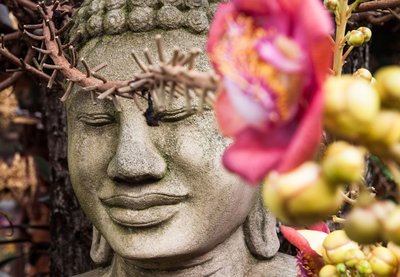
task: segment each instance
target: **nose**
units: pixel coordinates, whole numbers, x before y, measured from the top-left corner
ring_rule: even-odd
[[[150,127],[145,123],[144,118],[141,114],[136,114],[131,117],[128,112],[125,118],[122,115],[119,136],[119,140],[115,155],[113,157],[108,166],[107,173],[110,178],[117,182],[128,183],[147,182],[160,180],[165,176],[167,169],[167,164],[152,141],[150,133]]]

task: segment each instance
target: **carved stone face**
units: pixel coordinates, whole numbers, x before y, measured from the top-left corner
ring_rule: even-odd
[[[107,240],[116,253],[125,258],[138,260],[156,258],[178,258],[182,255],[189,257],[197,256],[210,250],[230,236],[243,222],[256,201],[257,189],[245,185],[241,180],[224,170],[221,164],[221,156],[229,141],[218,134],[214,116],[212,111],[196,114],[183,119],[173,116],[160,121],[158,127],[149,127],[142,112],[135,106],[132,100],[120,99],[122,112],[116,112],[111,101],[103,100],[93,105],[89,94],[85,92],[75,92],[67,104],[68,120],[69,165],[73,186],[81,206],[92,222]],[[110,79],[126,79],[139,70],[130,58],[130,52],[133,48],[138,53],[147,46],[156,58],[154,39],[157,32],[147,33],[126,34],[110,37],[106,36],[91,40],[80,52],[80,56],[85,58],[92,67],[102,62],[107,62],[109,66],[100,73]],[[174,47],[178,45],[181,49],[189,50],[193,47],[204,47],[205,39],[182,30],[163,31],[165,51],[171,56]],[[205,56],[200,56],[197,68],[204,71],[210,69]],[[148,106],[143,99],[143,107]]]

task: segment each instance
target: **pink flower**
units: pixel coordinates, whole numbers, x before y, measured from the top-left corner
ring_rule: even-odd
[[[321,124],[322,102],[321,85],[327,75],[331,61],[332,47],[329,37],[331,26],[330,19],[319,0],[232,0],[234,2],[220,5],[211,28],[207,45],[210,58],[216,70],[222,77],[223,85],[218,95],[215,110],[218,123],[223,134],[234,138],[234,142],[224,153],[223,162],[227,169],[238,174],[251,183],[256,184],[271,170],[282,172],[291,170],[313,156],[321,138],[322,128]]]
[[[320,223],[310,227],[310,229],[305,229],[301,230],[293,228],[286,226],[281,226],[280,229],[284,237],[292,244],[299,249],[299,251],[296,257],[298,270],[298,276],[304,277],[313,276],[318,276],[319,271],[325,264],[322,257],[323,242],[329,233],[329,227],[324,223]]]

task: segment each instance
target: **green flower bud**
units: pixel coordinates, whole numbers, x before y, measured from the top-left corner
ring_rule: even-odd
[[[351,250],[355,249],[359,249],[358,244],[350,239],[343,230],[338,230],[329,234],[325,239],[323,243],[323,250],[322,252],[324,261],[327,263],[332,264],[344,263],[345,261],[346,253]]]
[[[343,274],[347,272],[346,271],[347,269],[345,264],[344,263],[340,263],[336,265],[336,270],[339,274]]]
[[[381,69],[377,72],[375,77],[376,79],[376,87],[383,101],[388,107],[392,107],[400,111],[400,66],[389,66]]]
[[[344,229],[349,238],[359,243],[364,244],[371,244],[380,241],[381,237],[380,233],[381,231],[381,225],[378,219],[371,209],[362,207],[357,207],[352,210],[346,218]]]
[[[326,179],[333,184],[343,184],[361,181],[364,174],[365,164],[364,155],[365,151],[358,147],[353,146],[343,141],[338,141],[340,142],[335,142],[328,146],[322,161],[322,168],[323,174]]]
[[[365,254],[359,249],[351,249],[345,253],[344,258],[346,266],[350,267],[354,267],[359,264],[362,260],[365,260]]]
[[[361,31],[357,30],[351,30],[346,36],[347,45],[357,47],[362,46],[365,41],[365,37],[363,33]]]
[[[382,240],[382,227],[388,214],[392,213],[396,209],[396,205],[391,201],[387,200],[388,201],[378,201],[368,206],[355,207],[347,216],[345,226],[344,224],[344,229],[349,238],[359,243],[364,244],[371,244]],[[360,196],[358,203],[362,203],[364,201],[362,196]]]
[[[373,77],[370,71],[364,68],[361,68],[357,70],[353,75],[353,76],[358,77],[364,79],[369,82],[371,82],[373,78]]]
[[[275,172],[271,173],[266,179],[263,186],[263,199],[265,204],[273,214],[286,224],[303,225],[307,225],[327,218],[331,215],[336,213],[340,207],[343,201],[341,194],[341,190],[338,186],[333,186],[326,182],[322,176],[320,168],[318,164],[311,162],[307,162],[290,172],[283,174],[279,174]]]
[[[390,250],[387,248],[380,246],[381,247],[376,247],[372,252],[370,258],[369,256],[369,261],[371,265],[373,272],[374,273],[379,276],[390,276],[394,273],[396,272],[398,266],[398,262],[396,257],[394,253]]]
[[[353,139],[360,137],[365,130],[374,119],[378,113],[380,106],[379,96],[376,90],[364,80],[360,78],[356,78],[349,76],[344,76],[342,77],[333,77],[329,78],[324,87],[325,94],[324,105],[324,114],[325,126],[331,133]]]
[[[357,271],[362,274],[365,275],[372,274],[373,271],[372,268],[371,264],[366,260],[361,260],[356,266]]]
[[[335,12],[338,6],[338,0],[324,0],[324,6],[331,11]]]
[[[372,36],[372,31],[367,27],[361,27],[357,29],[359,30],[357,31],[361,31],[363,33],[364,37],[364,42],[369,42]]]
[[[326,265],[322,267],[319,273],[319,277],[339,277],[338,273],[337,275],[336,267],[333,265]]]
[[[400,245],[400,207],[398,207],[393,211],[392,211],[384,221],[383,223],[384,227],[384,234],[387,239],[388,240],[392,241],[397,244]]]
[[[379,112],[376,117],[371,124],[366,130],[364,138],[365,140],[373,142],[377,142],[386,146],[394,145],[400,141],[400,112],[393,111],[389,110],[384,110]]]

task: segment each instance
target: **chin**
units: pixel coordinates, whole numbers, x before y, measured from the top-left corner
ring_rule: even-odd
[[[198,225],[191,222],[187,222],[183,224],[177,219],[161,225],[148,228],[132,228],[119,226],[115,229],[125,229],[118,236],[115,232],[105,236],[113,250],[121,257],[128,260],[143,262],[156,262],[180,261],[191,259],[199,256],[212,250],[223,238],[216,237],[212,238],[207,233],[203,233]]]

